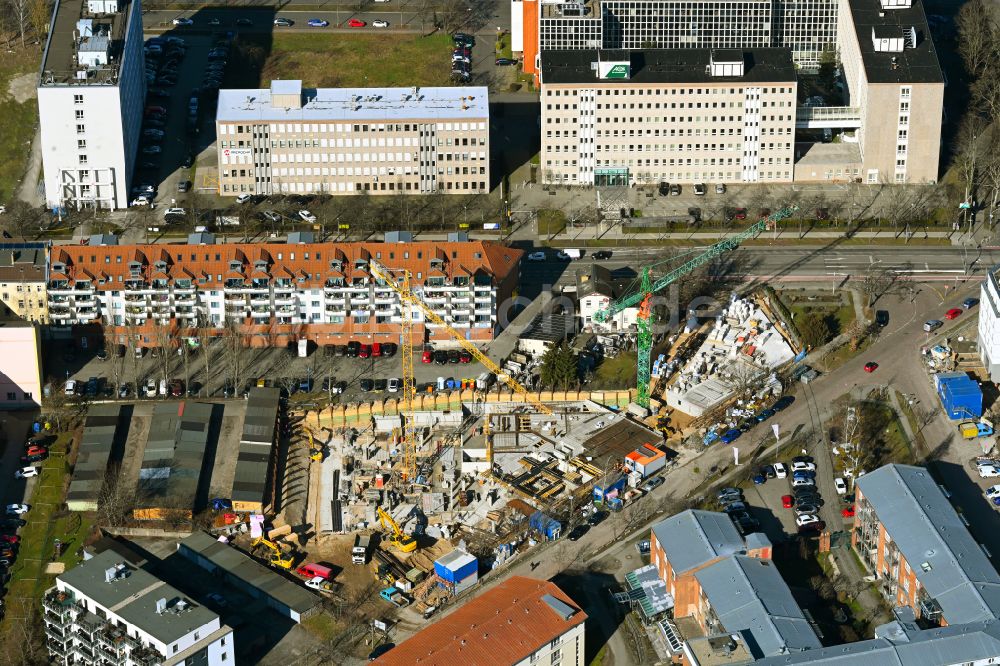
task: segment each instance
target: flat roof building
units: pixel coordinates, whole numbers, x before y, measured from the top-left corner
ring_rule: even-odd
[[[219,92],[216,120],[221,195],[298,193],[365,194],[423,193],[470,194],[489,191],[489,115],[488,88],[481,87],[344,88],[303,88],[301,81],[276,80],[266,89],[226,89]]]
[[[255,388],[249,391],[231,495],[234,510],[244,512],[260,512],[273,503],[276,484],[276,468],[275,464],[280,393],[278,388]]]
[[[910,606],[916,615],[928,622],[953,625],[1000,617],[1000,577],[951,504],[925,468],[891,463],[860,477],[856,481],[856,510],[852,532],[852,544],[865,565],[875,576],[879,588],[893,606]]]
[[[38,89],[39,129],[46,203],[51,208],[63,207],[116,209],[126,207],[140,136],[146,87],[141,0],[123,0],[119,2],[85,2],[81,0],[58,0],[55,5],[41,67]]]
[[[72,511],[96,511],[110,465],[118,462],[129,430],[132,405],[106,404],[95,404],[88,409],[80,442],[76,461],[66,498],[67,508]]]
[[[542,52],[541,76],[542,145],[540,159],[543,182],[617,187],[658,182],[788,182],[792,180],[796,110],[796,73],[788,49],[761,48],[752,50],[724,49],[569,50]]]
[[[429,666],[448,666],[456,664],[471,666],[511,666],[530,663],[575,664],[582,662],[584,651],[584,628],[587,614],[553,583],[520,576],[514,576],[471,599],[443,618],[418,632],[375,660],[376,664],[387,666],[411,666],[418,664]]]
[[[57,663],[65,665],[76,663],[111,663],[156,664],[167,666],[196,663],[211,666],[234,663],[233,633],[230,627],[221,623],[219,616],[153,575],[143,567],[143,563],[128,559],[114,550],[105,550],[57,577],[55,586],[45,594],[42,604],[49,655]]]

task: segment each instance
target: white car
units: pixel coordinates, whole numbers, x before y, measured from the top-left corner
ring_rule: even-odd
[[[397,378],[389,378],[387,384],[387,390],[390,392],[399,392],[401,384],[401,380]]]
[[[39,467],[28,466],[16,470],[15,474],[15,478],[27,478],[37,476],[39,475]]]
[[[837,494],[841,495],[845,495],[847,492],[847,486],[845,481],[842,477],[838,477],[834,479],[834,483]]]
[[[305,581],[305,587],[322,592],[333,592],[333,584],[329,582],[322,577],[317,576]]]
[[[374,20],[371,25],[376,28],[385,28],[389,27],[389,22],[384,20]],[[374,0],[377,2],[378,0]]]
[[[985,495],[988,499],[1000,498],[1000,485],[993,485],[984,491]]]
[[[793,488],[798,487],[811,486],[809,487],[815,486],[815,480],[808,478],[793,478],[791,485]]]
[[[141,206],[145,206],[149,205],[150,201],[147,195],[141,195],[132,200],[130,205],[134,207]]]
[[[813,514],[803,514],[796,517],[796,526],[801,527],[811,524],[820,522],[819,517]]]
[[[530,261],[544,261],[546,258],[545,252],[541,251],[536,251],[538,252],[533,252],[527,255],[527,259]]]
[[[776,478],[783,479],[787,477],[788,473],[787,467],[782,463],[774,463],[774,467]]]
[[[178,17],[172,20],[173,26],[189,26],[194,25],[194,21],[192,19],[185,17]]]
[[[164,216],[174,216],[172,215],[181,216],[185,216],[186,212],[184,208],[176,207],[170,207],[164,212]]]
[[[16,504],[10,504],[6,506],[6,513],[9,515],[21,515],[27,513],[30,508],[27,504],[14,503]]]
[[[145,394],[147,398],[155,398],[157,394],[157,386],[155,380],[151,379],[146,381],[145,390]]]
[[[316,216],[307,210],[301,210],[296,214],[304,221],[310,223],[315,223],[317,220]]]
[[[810,462],[793,462],[791,466],[791,471],[793,472],[806,471],[815,472],[816,468],[815,464]]]
[[[1000,468],[991,464],[977,464],[977,470],[981,478],[987,478],[1000,477]]]
[[[252,195],[248,194],[239,194],[235,200],[237,204],[242,204],[247,202],[252,199]]]
[[[76,380],[70,379],[65,384],[64,394],[68,396],[72,396],[76,395],[77,388],[77,384]]]

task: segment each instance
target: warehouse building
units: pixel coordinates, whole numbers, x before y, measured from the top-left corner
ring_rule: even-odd
[[[301,585],[270,570],[235,548],[220,542],[203,532],[196,532],[178,543],[177,549],[179,554],[247,594],[262,601],[270,608],[298,623],[321,610],[320,599]]]
[[[763,182],[788,182],[792,180],[797,87],[795,69],[787,49],[761,49],[745,50],[676,49],[551,51],[542,53],[541,99],[542,125],[541,169],[544,182],[619,187],[646,183]]]
[[[105,481],[109,465],[119,462],[129,430],[132,411],[132,405],[99,404],[89,407],[86,417],[71,481],[66,498],[67,508],[72,511],[96,511],[102,487]]]
[[[129,189],[139,147],[145,95],[142,9],[140,0],[59,0],[55,4],[42,61],[37,92],[38,102],[40,153],[42,157],[46,204],[51,208],[65,207],[118,209],[128,206]]]
[[[268,89],[229,89],[220,91],[216,119],[220,193],[225,196],[290,193],[367,194],[425,193],[470,194],[489,191],[489,105],[486,87],[340,88],[304,89],[300,80],[274,80]]]
[[[67,326],[111,322],[120,339],[133,334],[136,347],[158,346],[165,337],[173,341],[193,334],[207,322],[220,336],[227,322],[235,322],[252,347],[281,346],[304,338],[321,345],[350,341],[399,343],[401,316],[399,296],[369,272],[372,260],[391,270],[409,270],[412,286],[441,318],[470,341],[486,343],[494,338],[505,322],[498,309],[508,307],[516,287],[522,251],[490,241],[470,241],[462,234],[454,234],[450,241],[402,242],[303,243],[295,244],[273,243],[201,245],[62,245],[54,248],[48,293],[51,318]],[[413,307],[413,330],[416,341],[452,341],[450,334],[436,325],[425,323],[423,311]]]
[[[275,458],[277,451],[280,391],[276,388],[252,388],[249,392],[231,496],[233,507],[235,511],[260,513],[268,506],[273,505],[276,489],[276,471]]]

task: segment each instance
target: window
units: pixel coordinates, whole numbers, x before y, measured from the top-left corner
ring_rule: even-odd
[[[81,134],[85,133],[85,125],[81,124],[77,124],[76,126],[76,130],[77,134]]]
[[[13,392],[7,392],[7,400],[10,401],[15,401],[16,399],[16,394]]]
[[[88,159],[86,154],[80,154],[79,157],[79,164],[84,165],[88,163]]]
[[[84,118],[84,111],[81,109],[76,109],[75,112],[75,119],[78,120],[83,120]]]
[[[86,144],[86,140],[84,139],[77,139],[78,149],[86,149],[87,145]]]
[[[81,94],[74,94],[74,104],[82,104],[83,102],[83,95]]]

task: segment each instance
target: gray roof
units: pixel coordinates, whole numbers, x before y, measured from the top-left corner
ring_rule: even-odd
[[[619,87],[625,84],[662,84],[685,83],[719,84],[748,83],[791,83],[797,80],[790,50],[779,48],[760,48],[736,51],[744,56],[744,76],[712,76],[706,72],[706,67],[711,63],[712,49],[651,49],[637,50],[589,49],[544,51],[541,55],[541,79],[543,84],[585,84],[596,87],[608,86]],[[591,64],[600,60],[604,62],[630,61],[629,79],[598,79]]]
[[[726,514],[701,510],[688,510],[670,517],[653,526],[652,530],[674,572],[680,574],[703,565],[717,558],[745,552],[744,543],[732,521]]]
[[[112,550],[107,550],[58,576],[58,580],[129,622],[139,627],[162,642],[169,644],[218,618],[214,612],[193,602],[179,591],[148,572],[123,559],[122,555]],[[116,575],[110,583],[106,579],[106,571],[117,566],[126,575]],[[166,599],[167,611],[156,613],[156,604],[159,599]]]
[[[928,594],[936,600],[949,624],[959,624],[997,617],[1000,613],[1000,577],[940,489],[925,468],[906,465],[890,464],[858,478],[857,486],[914,572],[917,579]]]
[[[107,468],[110,462],[116,438],[123,440],[127,434],[130,420],[121,416],[122,405],[104,404],[94,405],[88,410],[80,443],[77,460],[74,466],[72,479],[67,494],[67,502],[72,503],[84,502],[91,503],[96,507],[99,494],[105,478]],[[131,414],[131,406],[126,408]],[[123,432],[118,433],[119,426]]]
[[[578,299],[595,294],[612,299],[616,299],[624,295],[626,284],[635,280],[615,280],[612,276],[611,271],[605,267],[595,263],[591,265],[589,269],[578,271],[576,280]]]
[[[726,632],[742,634],[751,652],[757,657],[821,648],[821,643],[772,561],[735,554],[698,571],[695,575],[705,596]]]
[[[268,569],[234,547],[221,543],[204,532],[196,532],[179,543],[179,551],[183,556],[186,549],[201,556],[229,574],[300,614],[305,613],[320,603],[320,599],[305,588]]]
[[[864,65],[866,78],[871,83],[943,83],[943,76],[934,44],[928,26],[921,0],[912,0],[911,7],[901,7],[883,10],[880,0],[848,0],[849,7]],[[915,48],[905,48],[900,52],[876,52],[872,40],[873,29],[882,34],[890,32],[900,37],[911,27],[916,28],[917,38]]]
[[[330,88],[302,89],[304,98],[301,108],[276,108],[271,105],[272,89],[225,89],[218,91],[217,122],[246,121],[303,122],[368,122],[418,120],[463,121],[481,121],[489,117],[488,91],[486,87],[469,87]]]
[[[252,388],[249,393],[236,465],[231,499],[236,501],[255,502],[263,502],[267,481],[267,475],[275,434],[280,395],[279,388]]]
[[[935,628],[921,631],[915,625],[899,625],[898,630],[879,638],[789,655],[770,657],[754,662],[754,666],[780,666],[802,664],[814,664],[826,666],[949,666],[1000,657],[1000,623],[995,618],[980,622]],[[884,627],[878,627],[881,635]]]
[[[178,403],[170,402],[157,403],[154,408],[139,474],[140,506],[161,508],[165,506],[190,508],[194,506],[211,424],[215,405],[206,403],[183,401]]]

